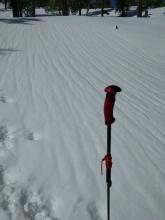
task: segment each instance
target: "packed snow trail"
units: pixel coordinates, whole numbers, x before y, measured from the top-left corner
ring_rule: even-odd
[[[156,10],[151,19],[121,18],[108,17],[104,18],[71,16],[67,17],[41,17],[34,19],[16,19],[6,18],[0,19],[0,67],[0,155],[1,159],[0,178],[0,203],[3,219],[18,219],[52,220],[56,219],[67,220],[97,220],[106,219],[106,191],[105,178],[100,177],[100,161],[106,151],[106,128],[103,115],[104,87],[110,84],[116,84],[122,88],[122,92],[117,98],[114,112],[116,121],[112,127],[112,151],[113,161],[111,199],[111,217],[116,220],[149,219],[164,220],[165,194],[164,184],[165,178],[165,168],[164,164],[165,154],[165,137],[164,133],[165,121],[165,77],[164,73],[165,65],[165,36],[165,17],[160,10]],[[118,30],[114,29],[116,24],[120,26]]]

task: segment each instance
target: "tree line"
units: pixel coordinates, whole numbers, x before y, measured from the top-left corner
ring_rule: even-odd
[[[13,17],[31,16],[35,17],[35,8],[37,7],[41,7],[45,8],[47,12],[54,12],[54,11],[58,12],[58,15],[68,16],[70,13],[75,14],[79,13],[77,14],[81,15],[82,13],[82,9],[86,8],[86,13],[88,16],[89,9],[94,8],[101,8],[101,16],[105,16],[103,14],[108,12],[104,9],[106,8],[110,8],[111,6],[111,0],[1,0],[3,1],[5,5],[5,9],[7,9],[7,5],[12,8],[13,13]],[[116,4],[115,8],[116,12],[118,12],[120,16],[126,16],[128,15],[130,6],[134,4],[137,5],[137,16],[141,18],[143,10],[147,10],[150,6],[154,7],[161,6],[165,5],[165,0],[116,0]]]

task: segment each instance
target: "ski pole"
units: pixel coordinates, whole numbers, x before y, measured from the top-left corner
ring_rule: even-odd
[[[107,153],[104,157],[101,162],[101,175],[102,173],[102,165],[103,161],[105,161],[106,169],[106,174],[107,192],[107,219],[110,220],[110,187],[112,186],[111,175],[112,162],[111,149],[111,125],[115,120],[114,116],[113,115],[113,110],[115,102],[115,97],[117,92],[121,92],[121,88],[117,87],[119,86],[112,85],[107,87],[103,90],[106,92],[106,95],[104,103],[104,111],[105,123],[107,126]]]

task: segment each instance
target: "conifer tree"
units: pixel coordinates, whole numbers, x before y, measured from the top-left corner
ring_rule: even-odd
[[[68,0],[62,0],[62,12],[64,16],[68,16],[69,14],[69,9]]]
[[[141,17],[142,15],[142,7],[143,1],[141,0],[137,0],[137,17]]]
[[[6,0],[4,1],[5,5],[5,10],[7,10],[7,8],[8,0]]]
[[[32,0],[32,16],[35,17],[35,12],[36,4],[36,0]]]
[[[35,16],[35,6],[36,0],[11,0],[11,6],[13,10],[13,17],[22,17],[23,15],[28,16]]]
[[[19,17],[19,8],[18,1],[16,0],[11,0],[11,4],[13,11],[13,17]]]
[[[86,0],[70,0],[69,3],[69,4],[72,14],[77,14],[75,13],[79,12],[79,16],[81,16],[81,11],[83,7],[85,7]]]
[[[129,0],[117,0],[116,8],[116,12],[119,12],[120,14],[120,16],[127,16],[129,10],[130,2]]]
[[[105,4],[105,0],[102,0],[101,5],[101,16],[104,16],[104,10]]]

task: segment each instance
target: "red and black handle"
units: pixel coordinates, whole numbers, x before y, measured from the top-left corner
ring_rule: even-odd
[[[115,102],[115,97],[117,92],[121,92],[121,88],[115,85],[112,85],[107,87],[103,90],[106,92],[106,95],[104,103],[104,111],[105,123],[107,126],[107,153],[103,159],[102,158],[101,164],[101,168],[102,170],[102,165],[103,161],[105,161],[106,169],[106,181],[108,186],[110,186],[112,185],[111,176],[112,160],[111,151],[111,124],[114,123],[115,119],[113,115],[113,111]]]
[[[115,101],[115,97],[117,92],[121,92],[121,88],[117,86],[113,85],[107,87],[103,90],[106,92],[106,96],[104,104],[104,110],[105,124],[107,125],[111,125],[115,120],[115,118],[113,116],[113,112]]]

